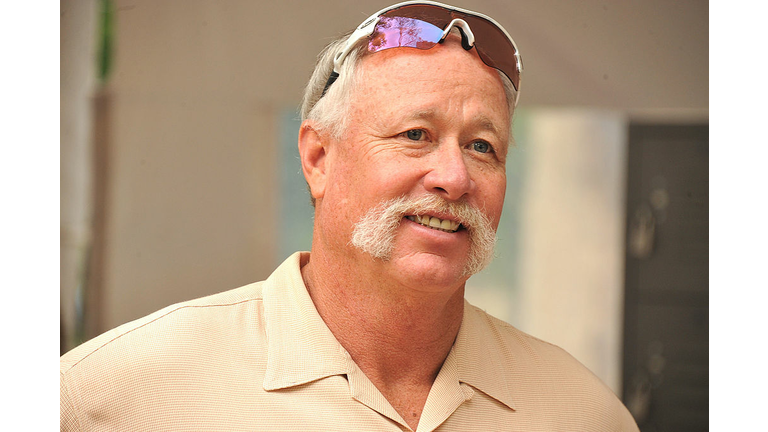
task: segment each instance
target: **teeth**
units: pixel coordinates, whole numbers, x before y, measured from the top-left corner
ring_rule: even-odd
[[[448,232],[453,232],[457,231],[460,225],[458,222],[447,220],[442,220],[438,218],[427,216],[429,215],[420,216],[408,216],[407,218],[422,225],[432,228]]]
[[[429,226],[435,228],[441,228],[441,220],[435,217],[432,217],[429,222]]]

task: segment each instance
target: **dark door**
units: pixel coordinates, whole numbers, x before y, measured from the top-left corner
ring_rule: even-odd
[[[632,125],[630,129],[628,159],[627,229],[624,359],[624,400],[643,432],[680,431],[708,431],[708,276],[708,125]]]

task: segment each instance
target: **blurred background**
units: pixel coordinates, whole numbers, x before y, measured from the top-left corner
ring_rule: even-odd
[[[626,403],[644,431],[708,431],[708,321],[709,14],[707,1],[452,0],[451,4],[491,15],[507,29],[521,49],[525,68],[514,126],[516,143],[508,162],[508,189],[495,263],[467,283],[468,300],[529,333],[565,348],[606,382]],[[296,150],[298,106],[318,53],[332,39],[390,3],[385,1],[121,0],[61,0],[61,352],[114,327],[171,304],[262,280],[293,251],[310,249],[312,213]]]

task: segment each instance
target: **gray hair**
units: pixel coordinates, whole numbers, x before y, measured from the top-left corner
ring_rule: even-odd
[[[322,131],[330,133],[335,139],[340,139],[346,129],[348,116],[348,108],[358,71],[358,65],[360,58],[367,54],[363,41],[351,50],[342,64],[339,76],[323,95],[326,83],[333,71],[334,65],[334,58],[343,48],[351,32],[348,32],[330,43],[319,55],[317,63],[304,92],[301,108],[301,121],[314,120]]]
[[[320,130],[329,133],[336,139],[340,139],[346,129],[348,118],[349,103],[352,95],[359,70],[358,66],[361,59],[370,53],[365,49],[366,39],[364,39],[351,51],[342,64],[338,79],[328,89],[324,96],[323,91],[327,81],[333,70],[333,60],[336,54],[341,51],[351,32],[348,32],[330,43],[320,54],[312,75],[305,89],[301,107],[301,118],[302,122],[309,119],[315,121]],[[501,79],[508,104],[511,129],[517,91],[507,76],[499,70],[498,72]],[[510,142],[512,136],[510,132]]]

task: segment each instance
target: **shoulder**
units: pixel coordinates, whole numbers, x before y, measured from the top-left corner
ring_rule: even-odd
[[[160,341],[171,337],[179,343],[183,343],[184,339],[195,338],[209,339],[205,333],[216,333],[217,328],[228,327],[228,321],[243,313],[258,313],[259,305],[262,299],[261,290],[262,282],[256,282],[239,288],[168,306],[142,318],[127,323],[106,332],[82,344],[63,355],[60,360],[60,372],[64,374],[95,356],[98,357],[114,355],[119,357],[123,356],[122,350],[142,351],[146,346],[155,345]]]
[[[587,430],[636,431],[637,427],[628,411],[612,390],[587,368],[564,349],[526,333],[505,322],[490,315],[476,307],[468,305],[477,337],[484,341],[484,358],[496,358],[495,363],[499,364],[497,374],[506,380],[519,415],[525,412],[538,422],[551,423],[553,430],[558,430],[559,425],[566,424],[574,430]]]
[[[131,430],[137,421],[157,420],[164,416],[179,415],[178,405],[209,400],[216,393],[206,383],[219,381],[229,383],[247,382],[254,370],[266,363],[261,282],[217,294],[173,305],[109,331],[79,346],[62,356],[60,360],[60,413],[62,430],[94,427],[98,425],[111,430]],[[148,417],[147,412],[153,412],[157,415]]]
[[[528,334],[472,305],[468,304],[469,309],[468,314],[472,316],[473,324],[477,327],[476,332],[483,333],[495,336],[493,340],[497,349],[502,350],[504,354],[514,357],[523,362],[522,366],[536,368],[558,367],[569,366],[574,368],[580,373],[591,373],[572,356],[566,351],[558,346]]]

